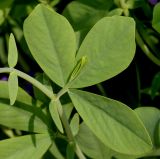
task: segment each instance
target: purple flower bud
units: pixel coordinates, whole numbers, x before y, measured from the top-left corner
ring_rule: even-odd
[[[152,5],[156,5],[154,4],[158,3],[158,0],[148,0],[150,4],[151,3]]]
[[[0,80],[5,81],[9,80],[8,79],[8,77],[6,76],[2,76],[0,79]]]

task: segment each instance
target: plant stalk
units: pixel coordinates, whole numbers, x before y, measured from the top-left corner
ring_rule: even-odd
[[[147,46],[142,39],[140,35],[136,29],[136,41],[139,46],[150,60],[157,65],[160,66],[160,60],[154,56]]]
[[[160,66],[160,60],[152,54],[152,53],[149,49],[147,45],[145,44],[138,31],[137,30],[136,28],[135,35],[136,41],[139,46],[148,58],[154,63],[159,66]],[[120,0],[120,3],[122,7],[122,9],[126,9],[124,7],[125,5],[124,0]],[[125,12],[124,10],[123,14],[124,12],[124,16],[128,17],[129,16],[129,12]]]
[[[56,103],[57,103],[59,115],[60,117],[66,132],[68,140],[70,141],[68,142],[74,142],[76,146],[75,147],[75,151],[77,155],[79,158],[80,159],[86,159],[78,145],[75,141],[74,137],[71,130],[70,126],[65,113],[63,110],[63,108],[59,100],[59,99],[62,95],[68,91],[68,85],[61,90],[57,95],[57,96],[51,91],[38,81],[33,78],[30,76],[14,68],[0,68],[0,73],[10,73],[14,71],[17,75],[19,77],[20,77],[25,80],[29,82],[40,90],[45,94],[52,100],[57,101]]]
[[[101,83],[97,84],[96,85],[100,92],[103,96],[107,96],[106,92]]]
[[[10,73],[14,71],[17,75],[18,76],[25,80],[29,82],[40,90],[51,99],[55,99],[55,95],[42,84],[41,83],[30,76],[14,68],[9,68],[5,67],[7,68],[0,68],[0,73]]]

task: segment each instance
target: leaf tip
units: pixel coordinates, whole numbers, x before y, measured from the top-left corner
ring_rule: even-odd
[[[16,44],[15,38],[13,34],[14,33],[11,33],[9,38],[9,42],[8,57],[8,63],[9,67],[13,68],[14,67],[16,66],[18,59],[18,52]]]

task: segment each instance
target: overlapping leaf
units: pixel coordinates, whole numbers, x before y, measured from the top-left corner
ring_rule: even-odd
[[[63,14],[69,21],[72,25],[73,27],[76,31],[79,30],[86,28],[91,28],[95,23],[106,15],[107,15],[108,11],[111,7],[113,2],[111,1],[113,0],[101,1],[102,2],[95,0],[90,1],[86,0],[80,0],[78,1],[74,1],[68,4],[68,5],[65,9],[63,13]]]
[[[77,61],[78,61],[84,56],[86,56],[87,60],[87,61],[84,67],[81,71],[79,75],[73,82],[71,87],[73,88],[77,88],[89,86],[106,80],[109,79],[118,74],[128,67],[128,66],[131,62],[134,56],[135,50],[135,24],[133,19],[131,18],[118,16],[115,16],[111,17],[106,17],[102,19],[98,22],[95,25],[90,31],[82,43],[76,57]]]
[[[33,103],[33,98],[21,88],[19,86],[18,90],[17,99],[15,99],[19,102],[21,102],[28,105],[32,105]],[[0,90],[2,90],[4,91],[0,91],[0,98],[5,99],[7,99],[8,101],[9,97],[8,86],[8,82],[4,81],[0,81]]]
[[[32,98],[26,93],[21,89],[18,90],[17,102],[12,106],[9,105],[9,98],[8,87],[7,82],[0,82],[0,90],[4,90],[2,91],[4,92],[0,91],[0,124],[2,124],[2,125],[21,130],[33,132],[44,133],[48,132],[48,130],[50,126],[50,124],[47,117],[45,115],[41,110],[40,108],[36,107]]]
[[[80,125],[80,128],[78,133],[76,137],[76,140],[78,144],[84,153],[88,156],[95,159],[112,159],[112,157],[116,157],[118,159],[134,159],[138,157],[136,157],[127,155],[118,153],[109,148],[100,141],[94,134],[86,125],[84,122]]]
[[[36,81],[37,80],[47,87],[49,90],[53,91],[52,88],[50,79],[43,73],[37,73],[35,79],[36,77]],[[49,103],[50,99],[41,91],[37,88],[33,86],[34,96],[35,98],[43,102],[44,103]]]
[[[58,102],[56,101],[51,101],[49,105],[49,110],[51,114],[53,120],[55,124],[61,133],[65,133],[64,132],[62,124],[60,117],[60,115],[58,109]]]
[[[155,30],[160,33],[160,3],[156,4],[158,5],[155,5],[153,12],[153,14],[152,25]]]
[[[127,5],[129,9],[133,9],[143,6],[144,3],[146,3],[145,0],[127,0],[126,5]]]
[[[18,137],[1,141],[0,142],[0,159],[23,159],[38,159],[42,157],[43,155],[47,150],[51,144],[52,142],[49,135],[45,134],[37,134],[33,135],[29,135],[21,137]]]
[[[16,63],[17,65],[18,57],[18,53],[16,44],[15,39],[13,34],[11,34],[9,40],[9,44],[8,57],[8,61],[9,67],[15,67]]]
[[[138,115],[144,124],[151,137],[152,141],[155,146],[158,145],[160,146],[160,139],[158,139],[158,126],[160,119],[160,110],[156,109],[158,108],[150,107],[142,107],[135,109],[135,111]]]
[[[92,158],[107,159],[111,159],[112,155],[111,149],[110,151],[109,147],[107,150],[107,148],[104,144],[99,141],[99,140],[85,124],[86,123],[82,123],[80,126],[80,127],[79,131],[76,137],[76,140],[83,152],[88,156]]]
[[[18,77],[16,73],[17,72],[11,72],[9,76],[8,83],[9,95],[10,99],[10,103],[12,106],[15,102],[17,97],[18,91]]]
[[[71,115],[72,111],[74,107],[72,103],[66,103],[68,104],[64,104],[63,107],[63,111],[65,112],[67,119],[69,119]]]
[[[48,76],[53,81],[59,85],[64,86],[73,68],[75,63],[76,41],[75,35],[73,30],[69,23],[65,18],[54,11],[52,9],[45,6],[41,4],[36,7],[29,17],[25,20],[24,25],[24,35],[30,50],[33,56],[37,62]]]
[[[107,98],[93,94],[82,91],[76,90],[70,90],[69,94],[74,105],[80,115],[83,119],[85,123],[92,131],[105,145],[114,150],[121,153],[133,155],[140,155],[144,153],[148,152],[152,149],[152,145],[151,140],[144,126],[138,117],[135,112],[125,105],[117,101]]]
[[[73,117],[70,123],[70,125],[72,132],[74,136],[77,135],[77,134],[79,130],[79,119],[80,121],[79,116],[77,112]]]

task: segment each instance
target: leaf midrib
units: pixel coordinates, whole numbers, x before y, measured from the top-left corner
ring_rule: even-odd
[[[63,71],[60,61],[59,57],[57,53],[58,53],[58,51],[55,45],[54,44],[53,42],[51,46],[52,47],[55,52],[56,50],[56,54],[55,55],[59,65],[61,78],[61,83],[62,81],[63,85],[65,84],[65,80],[63,74],[64,74]],[[45,17],[45,13],[43,9],[41,9],[42,11],[42,16],[45,22],[44,25],[45,23],[46,28],[49,28],[45,30],[49,33],[48,34],[49,39],[52,39],[50,40],[54,42],[55,41],[52,37],[51,35],[52,35],[50,30],[48,21]],[[49,12],[53,12],[51,11],[49,10]]]
[[[126,129],[130,131],[128,132],[130,132],[142,140],[145,144],[150,145],[150,143],[148,143],[136,133],[130,129],[130,128],[125,125],[126,124],[121,123],[121,121],[120,121],[115,118],[110,114],[104,110],[104,109],[99,107],[99,106],[94,104],[93,106],[95,106],[95,109],[99,109],[102,113],[106,113],[111,119],[116,121],[116,122],[121,125]],[[88,99],[87,101],[85,98],[85,102],[86,100],[89,104],[91,108],[91,105]],[[81,98],[82,100],[84,99],[80,96],[77,97]],[[83,108],[85,108],[84,106]]]

